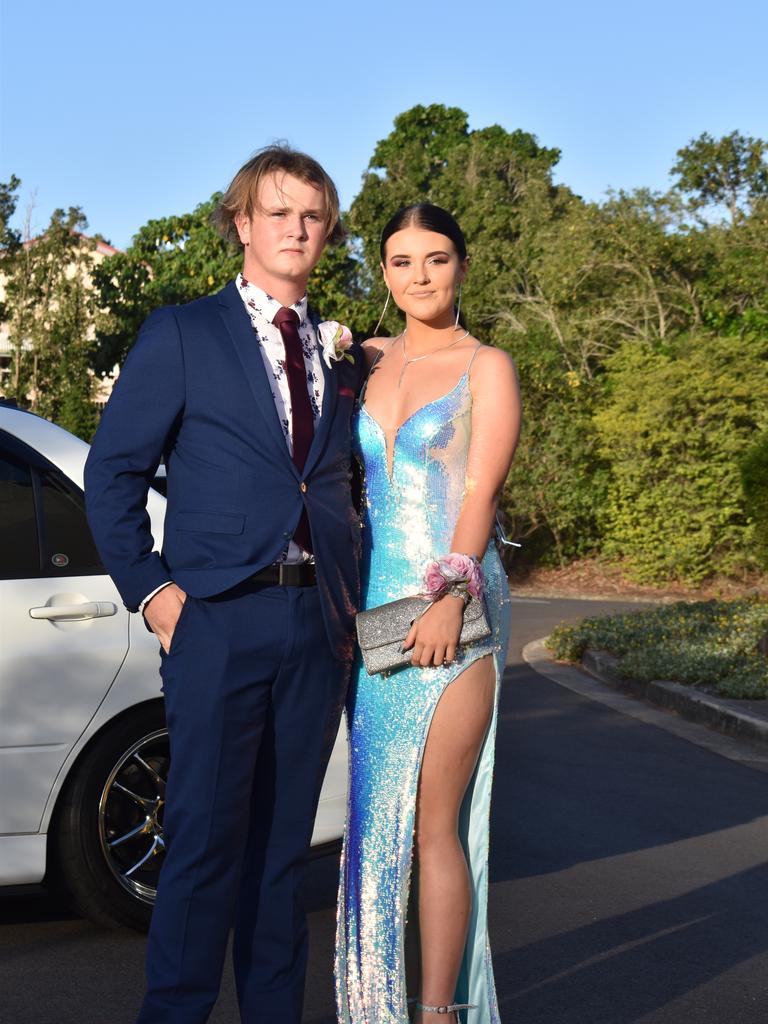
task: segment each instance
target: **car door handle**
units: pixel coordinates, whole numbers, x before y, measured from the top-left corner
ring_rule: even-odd
[[[117,607],[114,603],[102,601],[68,605],[51,605],[28,609],[30,618],[44,620],[64,620],[85,619],[114,616],[117,612]]]

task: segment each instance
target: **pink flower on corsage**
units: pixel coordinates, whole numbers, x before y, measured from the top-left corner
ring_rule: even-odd
[[[428,563],[425,571],[423,583],[423,595],[435,601],[448,592],[479,598],[483,595],[485,585],[484,574],[480,563],[476,558],[458,553],[451,553],[435,561]]]
[[[352,333],[349,328],[336,321],[323,321],[318,326],[318,332],[323,358],[328,368],[332,369],[332,361],[338,361],[342,358],[354,364],[354,356],[348,351],[353,342]]]

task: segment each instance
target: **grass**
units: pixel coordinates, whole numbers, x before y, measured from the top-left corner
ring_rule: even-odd
[[[768,600],[761,598],[745,598],[731,601],[716,600],[677,603],[620,615],[586,619],[576,626],[562,626],[554,630],[546,643],[558,659],[578,662],[586,649],[604,650],[618,657],[620,670],[628,678],[639,681],[668,680],[695,686],[727,697],[747,699],[768,699],[768,658],[757,650],[758,641],[768,633]]]

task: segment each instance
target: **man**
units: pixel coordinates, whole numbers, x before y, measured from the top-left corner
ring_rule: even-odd
[[[123,368],[94,441],[85,471],[88,515],[97,546],[130,611],[140,610],[161,644],[161,668],[172,757],[165,814],[166,852],[149,939],[147,962],[148,989],[139,1017],[140,1024],[195,1024],[206,1021],[217,996],[230,926],[234,926],[234,963],[241,1017],[245,1024],[300,1024],[307,950],[306,924],[298,893],[325,766],[337,731],[351,661],[353,617],[357,606],[359,530],[349,491],[349,419],[363,368],[362,352],[353,346],[343,359],[337,349],[322,358],[317,318],[307,308],[306,283],[329,238],[340,236],[337,190],[324,170],[310,157],[283,147],[270,147],[243,165],[217,210],[219,228],[243,246],[243,272],[219,293],[179,307],[161,308],[148,318]],[[145,508],[147,490],[162,456],[167,466],[167,507],[162,554],[154,551]]]

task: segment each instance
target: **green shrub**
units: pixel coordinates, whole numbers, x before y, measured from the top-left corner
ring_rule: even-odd
[[[621,672],[628,678],[644,682],[661,679],[707,688],[729,697],[768,699],[768,659],[757,650],[757,643],[768,631],[768,599],[751,598],[732,601],[683,602],[615,616],[586,619],[576,626],[557,627],[546,642],[557,658],[577,662],[587,649],[604,650],[618,657]]]
[[[752,526],[745,510],[739,471],[740,462],[756,431],[768,427],[768,395],[766,384],[767,339],[703,336],[678,339],[664,351],[646,344],[626,343],[608,362],[606,403],[594,416],[603,454],[611,461],[611,480],[604,509],[605,554],[623,559],[629,576],[645,584],[675,579],[694,586],[714,574],[737,575],[753,567]]]
[[[746,511],[753,524],[754,555],[761,567],[768,570],[768,432],[760,437],[747,451],[741,462],[741,479]]]

